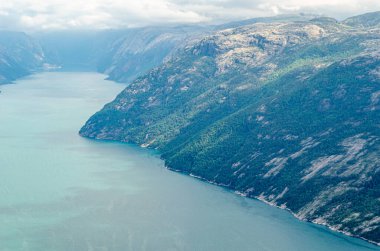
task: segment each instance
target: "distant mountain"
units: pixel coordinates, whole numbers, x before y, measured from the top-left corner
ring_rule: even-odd
[[[41,43],[50,63],[61,66],[65,70],[87,70],[98,71],[107,74],[111,80],[122,82],[128,82],[140,75],[163,63],[165,59],[178,47],[183,44],[184,40],[203,32],[211,28],[198,26],[181,26],[177,27],[152,27],[118,30],[92,31],[57,31],[40,33],[35,35]]]
[[[52,64],[56,65],[65,70],[86,70],[95,71],[96,69],[97,63],[100,57],[108,43],[114,39],[119,38],[111,35],[110,33],[108,39],[101,36],[98,31],[67,31],[51,31],[33,34],[33,35],[39,42],[41,44],[46,55],[46,60]]]
[[[376,11],[378,12],[374,12],[361,15],[353,17],[346,19],[343,23],[350,26],[365,28],[376,27],[380,27],[380,11]]]
[[[308,21],[312,19],[320,17],[320,16],[312,14],[306,14],[300,13],[302,14],[286,15],[278,15],[270,17],[262,17],[254,18],[243,20],[231,22],[215,26],[214,30],[219,30],[226,29],[235,28],[247,25],[250,25],[258,23],[270,23],[279,22],[283,23],[287,22]]]
[[[209,27],[195,26],[180,26],[178,27],[151,27],[125,30],[122,36],[108,44],[98,62],[98,70],[110,76],[109,79],[121,82],[129,82],[133,80],[137,77],[147,72],[153,68],[161,64],[177,49],[184,43],[184,41],[205,32],[210,29]]]
[[[208,31],[212,27],[204,26],[184,26],[174,27],[153,27],[119,30],[89,31],[52,31],[36,33],[29,35],[17,32],[0,31],[0,79],[0,83],[7,83],[39,70],[50,69],[70,71],[97,71],[107,74],[111,80],[127,83],[162,63],[176,50],[182,46],[184,42]]]
[[[40,45],[33,39],[29,36],[24,33],[18,32],[0,31],[0,84],[9,83],[15,80],[20,77],[30,74],[30,73],[43,68],[44,60],[45,56],[43,51]]]
[[[340,23],[333,19],[324,17],[316,17],[309,21],[283,22],[279,21],[251,24],[219,31],[189,42],[165,63],[133,81],[118,97],[89,119],[79,133],[86,137],[134,143],[160,150],[168,168],[190,174],[237,191],[249,197],[255,197],[274,205],[289,209],[299,218],[327,225],[334,229],[380,243],[380,38],[380,30],[372,25],[348,25],[352,21]],[[364,22],[365,16],[354,22]],[[380,14],[371,14],[373,20]]]

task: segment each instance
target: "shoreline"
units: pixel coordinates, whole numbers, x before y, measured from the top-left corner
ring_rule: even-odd
[[[272,202],[266,200],[262,197],[258,196],[252,196],[254,197],[249,196],[245,193],[231,188],[228,185],[224,184],[219,184],[215,182],[207,180],[207,179],[193,174],[169,167],[165,165],[165,168],[168,170],[179,173],[184,174],[193,178],[195,178],[203,182],[205,182],[209,184],[219,186],[227,189],[235,194],[239,196],[244,197],[251,199],[255,199],[268,205],[271,206],[284,210],[288,212],[299,221],[306,222],[322,226],[334,232],[340,233],[345,235],[346,236],[351,237],[365,241],[368,243],[377,247],[380,247],[380,243],[365,238],[360,236],[355,235],[349,232],[340,230],[335,228],[329,224],[327,223],[323,223],[317,222],[314,220],[312,221],[305,218],[298,217],[296,213],[295,213],[291,210],[285,206],[280,205],[280,206]]]
[[[344,231],[337,229],[330,225],[326,223],[322,223],[314,221],[311,221],[305,218],[301,218],[298,216],[291,210],[285,206],[280,206],[274,203],[270,202],[259,196],[249,196],[245,193],[237,190],[232,189],[229,185],[225,184],[220,184],[206,179],[200,176],[195,175],[191,173],[169,167],[164,164],[164,168],[170,171],[176,172],[199,180],[203,182],[221,187],[226,189],[234,193],[239,196],[244,197],[251,199],[255,199],[262,202],[266,204],[280,209],[285,210],[298,220],[322,226],[334,232],[343,234],[343,235],[354,238],[362,240],[376,247],[380,247],[380,242],[376,242],[365,238],[360,236],[355,235],[349,232]],[[144,148],[149,150],[158,151],[157,149],[151,148],[148,146],[144,147],[141,145],[134,142],[129,142],[110,139],[106,139],[94,138],[82,135],[81,133],[78,133],[80,137],[86,138],[91,140],[109,142],[119,143],[131,145],[134,145],[142,149]],[[161,160],[164,160],[160,154],[160,153],[155,152]]]

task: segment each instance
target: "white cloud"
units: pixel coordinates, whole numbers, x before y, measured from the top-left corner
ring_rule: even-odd
[[[209,22],[218,23],[261,16],[302,12],[307,12],[327,15],[339,18],[344,18],[349,16],[366,12],[380,10],[380,0],[374,0],[191,0],[72,0],[0,0],[0,29],[16,29],[27,30],[76,28],[80,29],[97,28],[114,28],[179,23],[192,23]]]

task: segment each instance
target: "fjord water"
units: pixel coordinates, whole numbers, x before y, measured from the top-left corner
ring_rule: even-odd
[[[92,141],[80,137],[77,132],[89,116],[98,110],[124,88],[123,85],[104,80],[105,76],[97,73],[69,73],[59,72],[37,74],[18,81],[13,85],[1,86],[0,105],[0,250],[34,250],[38,251],[73,250],[235,250],[376,250],[380,249],[361,240],[345,236],[315,225],[299,221],[287,212],[264,204],[258,201],[241,197],[219,187],[207,184],[193,178],[166,170],[156,152],[125,144]]]

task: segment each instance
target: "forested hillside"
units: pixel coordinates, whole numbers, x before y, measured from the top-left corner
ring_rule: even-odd
[[[289,209],[299,218],[330,226],[335,229],[380,243],[380,158],[380,36],[379,21],[380,13],[372,13],[339,22],[331,18],[319,17],[306,21],[279,21],[250,24],[218,31],[188,43],[165,63],[133,81],[119,96],[91,118],[79,133],[86,137],[135,143],[160,150],[168,168],[190,174],[237,191],[249,197],[256,197],[269,203]]]

